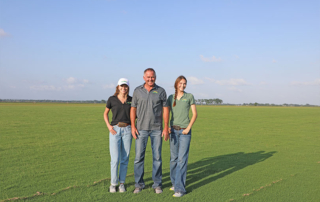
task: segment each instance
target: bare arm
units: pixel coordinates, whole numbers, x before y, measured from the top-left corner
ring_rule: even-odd
[[[116,134],[116,132],[113,128],[113,127],[109,122],[108,114],[109,114],[110,109],[106,107],[106,108],[104,112],[104,119],[107,126],[110,132],[114,135]]]
[[[166,142],[169,138],[169,126],[168,128],[169,120],[169,108],[167,107],[163,107],[163,112],[164,128],[162,134],[162,138],[164,135],[164,139]]]
[[[197,118],[197,114],[196,105],[194,104],[191,105],[192,114],[193,114],[190,122],[187,128],[181,132],[184,134],[188,134]]]
[[[137,108],[135,107],[131,107],[130,112],[131,128],[132,135],[134,139],[137,139],[137,135],[139,134],[137,128],[136,130],[135,122],[136,116],[136,112]]]
[[[172,107],[168,106],[168,114],[170,118],[170,114],[171,108]],[[171,133],[171,127],[168,127],[169,136]]]

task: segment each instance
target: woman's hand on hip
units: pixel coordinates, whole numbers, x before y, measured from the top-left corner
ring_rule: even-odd
[[[108,126],[108,128],[112,135],[116,135],[118,133],[114,130],[113,126],[109,125],[111,126]]]
[[[182,134],[186,135],[190,132],[190,128],[187,128],[183,130],[182,133]]]

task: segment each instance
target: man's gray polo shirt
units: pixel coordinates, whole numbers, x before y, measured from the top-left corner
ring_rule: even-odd
[[[163,107],[167,107],[167,96],[165,90],[161,87],[155,84],[149,93],[146,89],[145,90],[144,85],[139,86],[135,89],[133,94],[132,99],[131,107],[137,107],[137,130],[162,130],[162,115]]]

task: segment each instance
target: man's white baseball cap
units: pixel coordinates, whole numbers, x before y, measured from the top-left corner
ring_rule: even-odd
[[[127,84],[125,85],[129,86],[129,80],[125,78],[120,78],[118,82],[118,86],[119,85]]]

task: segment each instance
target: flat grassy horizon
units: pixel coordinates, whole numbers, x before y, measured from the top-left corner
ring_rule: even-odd
[[[159,195],[155,194],[152,188],[152,158],[150,142],[148,142],[145,160],[145,175],[146,189],[138,194],[133,194],[134,187],[133,162],[135,153],[134,139],[132,145],[126,183],[127,193],[109,193],[110,176],[109,133],[103,119],[105,104],[27,103],[0,103],[0,181],[0,201],[7,201],[11,199],[30,201],[171,201],[271,201],[318,201],[320,197],[319,189],[320,185],[320,132],[320,107],[277,107],[197,106],[198,118],[192,129],[192,134],[187,179],[187,190],[188,194],[178,199],[172,197],[169,166],[170,154],[169,142],[163,141],[162,157],[163,161],[163,193]]]

